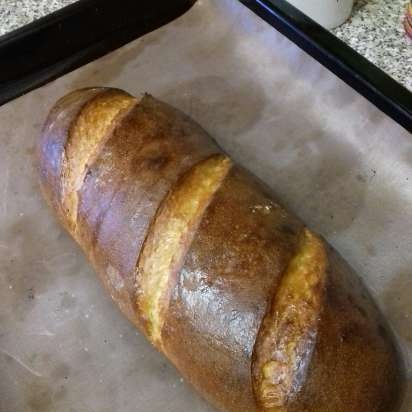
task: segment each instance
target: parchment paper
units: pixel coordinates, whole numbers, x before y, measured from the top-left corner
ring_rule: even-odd
[[[185,111],[204,126],[231,155],[273,187],[285,204],[330,241],[365,280],[397,335],[411,376],[412,320],[412,136],[306,54],[235,0],[200,0],[189,12],[177,20],[113,53],[20,98],[0,108],[0,412],[36,411],[49,412],[213,411],[179,376],[172,366],[147,343],[120,314],[108,297],[77,246],[59,226],[39,194],[35,169],[34,148],[47,112],[56,99],[72,89],[94,85],[117,86],[137,95],[147,91]],[[412,411],[411,390],[402,411]]]

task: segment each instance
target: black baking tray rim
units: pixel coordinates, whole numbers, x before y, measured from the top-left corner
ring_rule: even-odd
[[[98,0],[80,0],[74,3],[35,21],[0,38],[0,105],[5,103],[23,94],[108,53],[143,35],[168,23],[183,14],[194,4],[195,0],[118,0],[114,1]]]
[[[98,0],[81,0],[75,3],[8,34],[0,38],[0,105],[5,103],[101,56],[173,20],[183,14],[194,4],[196,0],[119,0],[115,2]],[[412,132],[412,93],[331,33],[316,23],[284,0],[238,0],[287,37],[409,131]]]
[[[245,5],[322,64],[410,132],[412,132],[412,93],[407,89],[330,32],[318,24],[284,0],[239,0]]]

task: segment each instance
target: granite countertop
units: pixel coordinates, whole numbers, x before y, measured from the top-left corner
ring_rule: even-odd
[[[358,0],[355,5],[351,18],[344,24],[333,31],[334,34],[366,58],[407,88],[412,91],[412,41],[406,36],[403,22],[409,0]]]
[[[351,17],[347,23],[332,31],[335,35],[407,88],[412,91],[412,41],[406,37],[403,24],[406,8],[409,0],[357,0]],[[52,12],[77,1],[78,0],[0,0],[0,36]]]
[[[0,0],[0,36],[27,24],[37,19],[53,12],[77,1],[78,0]]]

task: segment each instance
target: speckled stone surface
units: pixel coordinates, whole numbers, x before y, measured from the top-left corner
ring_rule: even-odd
[[[409,0],[358,0],[355,6],[351,19],[341,26],[332,32],[373,63],[406,87],[412,91],[412,42],[406,35],[403,25],[403,19],[405,18],[406,10]]]
[[[412,91],[412,41],[407,38],[402,24],[406,9],[409,0],[357,0],[351,19],[347,23],[332,31],[338,37],[399,82]],[[0,0],[0,36],[76,1],[78,0]]]
[[[0,36],[29,23],[37,19],[75,2],[76,0],[0,0]]]

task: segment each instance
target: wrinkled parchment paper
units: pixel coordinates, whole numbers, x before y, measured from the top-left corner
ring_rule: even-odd
[[[234,158],[254,172],[273,188],[285,204],[330,241],[359,273],[375,297],[398,337],[411,377],[412,324],[412,136],[310,57],[235,0],[199,0],[193,8],[179,19],[110,54],[0,108],[0,411],[82,412],[183,411],[204,412],[212,410],[180,377],[173,367],[132,328],[111,302],[77,246],[60,227],[40,196],[35,169],[34,148],[48,110],[58,97],[75,88],[99,85],[121,87],[137,95],[146,91],[182,109],[203,125]],[[412,398],[410,390],[402,412],[412,411]]]

